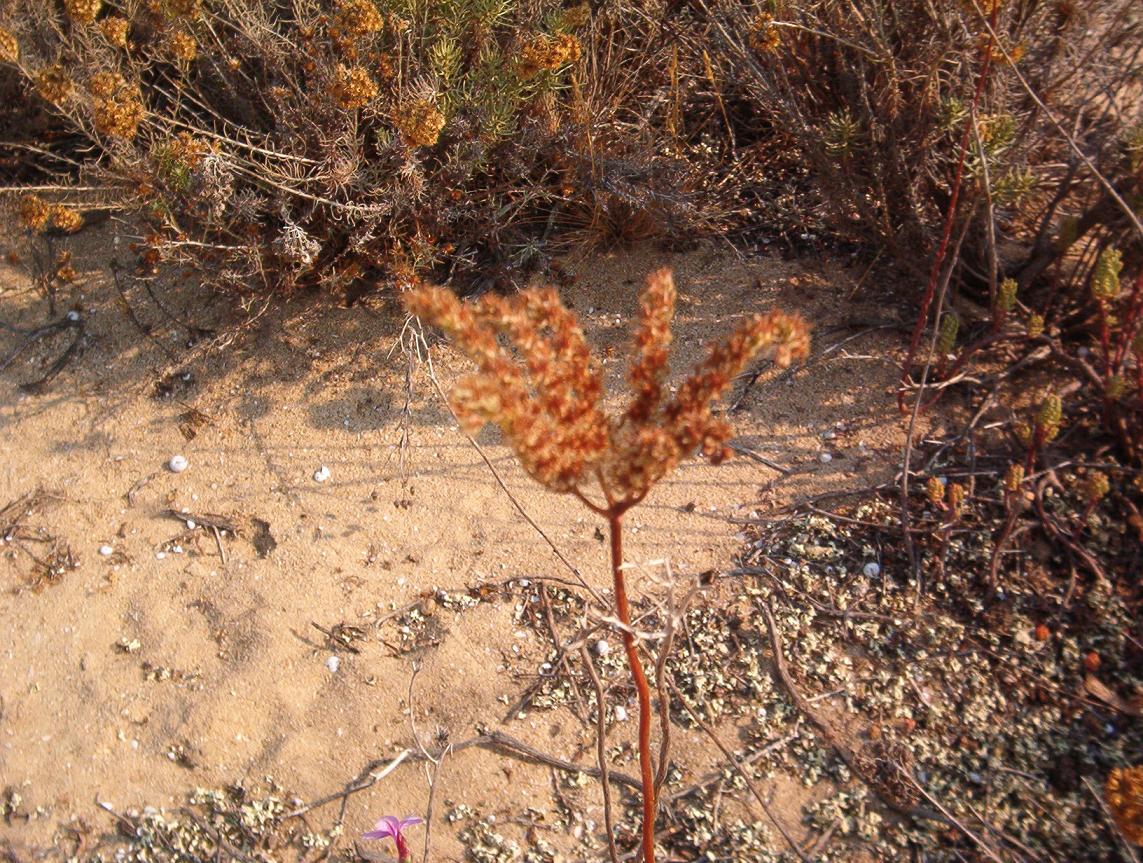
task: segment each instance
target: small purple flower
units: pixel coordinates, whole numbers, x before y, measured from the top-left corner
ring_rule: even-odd
[[[385,816],[376,822],[373,830],[363,834],[363,839],[379,840],[392,837],[396,843],[399,863],[405,863],[410,857],[409,849],[402,831],[409,826],[423,823],[423,818],[412,816],[401,819],[391,816]]]

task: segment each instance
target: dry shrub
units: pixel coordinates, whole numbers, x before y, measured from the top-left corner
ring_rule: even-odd
[[[16,129],[17,159],[37,180],[106,190],[67,196],[71,203],[140,212],[151,226],[137,248],[147,267],[170,261],[199,268],[212,285],[247,291],[315,284],[354,292],[381,281],[406,281],[417,275],[461,277],[478,272],[511,283],[520,270],[546,265],[541,240],[563,227],[609,241],[631,235],[680,235],[710,226],[698,172],[663,144],[672,41],[655,9],[508,0],[302,0],[292,5],[234,0],[74,3],[64,9],[40,0],[14,0],[0,10],[6,71],[19,73],[25,93],[53,118],[51,134]]]
[[[969,144],[957,224],[969,223],[961,258],[975,270],[965,280],[997,289],[988,263],[998,240],[1021,239],[1027,247],[999,266],[1028,287],[1052,259],[1040,260],[1066,215],[1077,213],[1081,235],[1102,226],[1114,231],[1123,224],[1090,167],[1077,159],[1045,111],[1031,98],[1020,78],[1044,98],[1093,165],[1123,188],[1139,188],[1123,154],[1143,118],[1137,97],[1142,22],[1131,0],[1099,4],[1043,2],[998,3],[991,40],[989,0],[937,3],[914,0],[862,4],[837,0],[770,0],[762,3],[704,2],[725,74],[746,102],[775,128],[784,130],[812,172],[820,204],[837,234],[885,248],[910,272],[924,272],[940,237],[966,132]]]

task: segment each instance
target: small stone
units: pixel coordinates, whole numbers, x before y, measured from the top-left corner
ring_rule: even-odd
[[[864,576],[868,578],[875,578],[879,576],[881,572],[881,566],[876,562],[872,561],[865,564],[862,571]]]
[[[107,544],[100,546],[99,550],[99,554],[106,557],[112,555],[114,551],[113,547]]]
[[[313,478],[315,482],[322,483],[328,480],[332,474],[330,470],[327,466],[323,465],[313,473]]]
[[[189,530],[194,530],[197,526],[196,522],[192,519],[186,519],[186,525]]]
[[[827,452],[823,452],[818,456],[820,463],[830,463],[833,458],[832,454]]]
[[[616,721],[622,722],[628,720],[628,714],[626,709],[621,705],[616,705],[613,712]]]
[[[189,462],[183,455],[175,455],[170,458],[168,465],[169,470],[174,473],[183,473],[189,466]]]
[[[326,666],[331,673],[337,673],[340,666],[340,658],[335,655],[331,655],[326,661]]]
[[[606,639],[600,639],[594,644],[593,649],[596,655],[600,657],[606,657],[610,652],[610,645]]]

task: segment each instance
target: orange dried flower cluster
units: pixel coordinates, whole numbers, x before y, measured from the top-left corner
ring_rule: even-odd
[[[173,60],[182,63],[189,63],[194,60],[197,55],[197,42],[192,34],[182,30],[176,30],[169,34],[166,40],[166,48]]]
[[[144,117],[145,111],[136,88],[129,84],[119,72],[106,71],[94,74],[88,84],[88,89],[93,97],[93,115],[96,128],[101,134],[119,137],[129,140],[134,139],[139,124]]]
[[[1143,764],[1127,768],[1116,768],[1109,773],[1105,788],[1105,797],[1116,824],[1127,839],[1138,845],[1143,845]]]
[[[99,27],[106,41],[113,46],[126,49],[130,24],[127,19],[119,16],[109,16],[100,22]]]
[[[19,220],[24,227],[30,230],[38,232],[43,230],[47,226],[50,216],[50,205],[35,195],[26,195],[21,198],[19,209]]]
[[[336,70],[331,89],[331,93],[335,102],[344,109],[351,110],[363,107],[375,98],[378,93],[378,87],[376,83],[365,69],[358,66],[350,67],[340,63]]]
[[[772,14],[765,12],[759,12],[752,21],[748,41],[750,47],[758,53],[775,53],[781,45],[781,36],[779,30],[774,24],[774,18]]]
[[[83,218],[81,214],[61,204],[50,204],[35,195],[26,195],[21,199],[19,207],[19,220],[24,227],[38,233],[51,228],[69,233],[76,232],[83,224]]]
[[[533,77],[543,71],[554,71],[567,63],[577,61],[581,55],[581,47],[577,38],[573,35],[565,33],[554,36],[539,34],[522,47],[517,64],[517,72],[521,78],[526,79]]]
[[[393,122],[409,145],[414,147],[423,146],[432,146],[436,144],[445,124],[445,118],[432,101],[425,99],[408,101],[399,106],[393,116]]]
[[[81,24],[93,24],[102,6],[102,0],[65,0],[65,8],[70,18]]]
[[[50,102],[58,104],[63,102],[70,97],[74,88],[74,83],[66,70],[61,65],[55,64],[41,70],[37,76],[37,90],[41,97]]]
[[[640,320],[629,377],[633,400],[619,417],[610,417],[602,411],[603,382],[575,316],[561,304],[555,289],[529,290],[508,299],[491,295],[465,304],[444,288],[425,287],[404,295],[407,310],[445,330],[479,368],[456,385],[450,401],[466,429],[473,433],[489,421],[500,427],[528,474],[551,490],[582,495],[586,484],[598,483],[609,507],[623,509],[636,503],[683,458],[701,447],[704,455],[716,463],[727,456],[728,424],[711,416],[711,404],[753,358],[764,352],[783,365],[808,354],[808,331],[802,319],[778,312],[754,316],[740,325],[725,344],[717,346],[680,386],[674,400],[663,403],[676,290],[668,269],[651,274],[641,297]]]
[[[196,18],[201,14],[202,0],[166,0],[165,7],[168,15],[175,18],[190,19]]]
[[[168,156],[175,161],[188,168],[194,168],[202,161],[203,157],[212,151],[212,146],[209,142],[195,137],[188,132],[182,132],[165,145],[165,149]]]
[[[0,62],[17,63],[20,55],[18,39],[7,29],[0,27]]]
[[[381,31],[384,25],[384,19],[372,0],[342,0],[337,6],[330,29],[330,36],[337,48],[344,53],[353,50],[355,41],[364,37]]]

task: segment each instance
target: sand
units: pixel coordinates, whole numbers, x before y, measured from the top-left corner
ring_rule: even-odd
[[[108,266],[117,226],[113,222],[61,242],[73,250],[79,279],[61,290],[54,318],[23,263],[0,265],[0,320],[29,330],[80,307],[86,327],[85,348],[40,395],[16,387],[41,375],[66,345],[71,330],[35,344],[0,375],[0,505],[42,488],[46,498],[25,523],[71,549],[77,565],[50,583],[35,584],[34,562],[11,542],[0,547],[0,784],[17,790],[35,817],[0,825],[0,836],[22,847],[49,847],[75,818],[107,831],[115,825],[96,800],[118,808],[180,805],[192,789],[271,777],[305,801],[336,791],[370,762],[412,746],[411,718],[426,742],[440,731],[456,742],[480,727],[498,728],[555,755],[592,763],[592,733],[566,711],[532,711],[501,725],[506,707],[526,688],[550,644],[514,618],[528,579],[574,577],[521,515],[445,410],[425,371],[401,350],[403,317],[383,294],[346,309],[323,297],[298,297],[274,305],[235,332],[233,307],[190,282],[167,284],[161,310],[130,277],[117,292]],[[719,467],[689,460],[628,517],[627,557],[634,562],[668,559],[680,575],[730,567],[741,544],[739,518],[812,495],[890,480],[899,462],[904,425],[894,407],[895,362],[903,338],[873,301],[842,302],[858,275],[836,263],[748,259],[714,247],[677,255],[645,247],[565,264],[577,277],[561,294],[578,311],[614,385],[620,385],[638,287],[645,272],[664,264],[674,268],[681,293],[675,369],[684,369],[701,355],[701,345],[748,312],[778,307],[805,314],[815,325],[815,351],[833,348],[810,368],[780,377],[766,373],[732,415],[739,443],[789,472],[743,456]],[[438,779],[438,809],[461,802],[509,822],[514,811],[554,806],[550,771],[475,748],[449,755]],[[572,498],[550,494],[530,483],[493,431],[478,439],[515,499],[594,587],[607,585],[606,559],[596,520]],[[397,656],[394,625],[373,625],[425,592],[509,583],[503,595],[465,611],[437,610],[428,646]],[[428,791],[424,766],[409,764],[347,801],[345,843],[383,814],[425,813]],[[678,732],[677,757],[690,771],[710,770],[718,755],[696,732]],[[237,519],[245,536],[224,536],[167,515],[182,510]],[[430,333],[435,373],[446,390],[466,364]],[[433,832],[433,859],[462,859],[453,828],[441,821]],[[324,633],[339,623],[363,628],[355,653],[328,643]],[[216,330],[188,348],[189,331],[172,317]],[[0,329],[0,355],[17,345],[17,336]],[[176,454],[190,463],[182,474],[167,469]],[[30,262],[25,239],[8,246]],[[414,663],[418,666],[412,708],[408,699]],[[635,594],[655,584],[637,575]],[[48,543],[23,543],[42,556]]]

